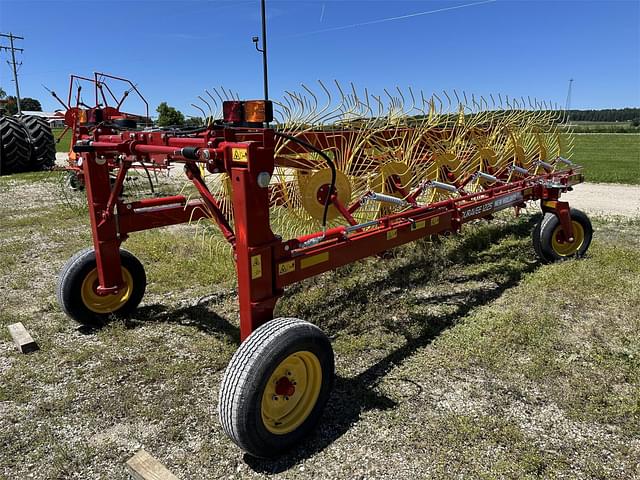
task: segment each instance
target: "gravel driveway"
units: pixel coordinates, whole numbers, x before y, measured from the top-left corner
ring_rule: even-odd
[[[636,185],[611,184],[597,183],[584,183],[575,186],[573,191],[563,195],[562,199],[567,201],[573,206],[592,214],[609,215],[620,215],[628,217],[640,217],[640,186]]]

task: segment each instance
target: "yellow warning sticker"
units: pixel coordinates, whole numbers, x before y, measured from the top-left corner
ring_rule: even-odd
[[[248,156],[247,149],[241,148],[232,148],[232,160],[238,162],[245,162],[245,164],[248,160]]]
[[[259,279],[262,275],[261,255],[255,255],[251,257],[251,276],[252,280]]]
[[[527,196],[531,194],[532,194],[533,190],[533,188],[528,188],[523,191],[523,195]]]
[[[387,231],[386,237],[388,241],[397,237],[397,230],[397,229]]]
[[[278,274],[280,275],[284,275],[294,271],[295,269],[295,262],[296,261],[293,260],[285,262],[279,264],[278,267]]]
[[[420,229],[425,228],[426,224],[426,221],[421,221],[415,222],[411,225],[411,229],[412,231]]]
[[[329,252],[323,252],[323,253],[312,256],[305,258],[300,261],[300,265],[302,269],[306,268],[325,262],[329,260]]]
[[[438,225],[439,223],[439,217],[433,217],[430,222],[430,225],[433,226]]]

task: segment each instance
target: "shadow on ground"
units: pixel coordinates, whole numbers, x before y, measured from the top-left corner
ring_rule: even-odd
[[[387,275],[380,279],[368,282],[366,286],[355,284],[350,288],[335,287],[329,304],[319,301],[304,304],[303,311],[289,312],[320,326],[331,336],[341,333],[348,327],[353,334],[363,333],[371,325],[354,323],[360,331],[353,331],[353,324],[340,314],[346,304],[363,312],[374,298],[385,307],[390,292],[400,289],[408,290],[437,285],[445,268],[449,284],[475,286],[420,299],[414,306],[436,305],[445,304],[451,307],[445,315],[425,313],[423,308],[410,310],[405,322],[396,322],[390,318],[381,319],[382,325],[404,336],[405,344],[370,366],[355,377],[336,377],[332,395],[317,428],[310,438],[288,454],[272,460],[245,455],[245,461],[254,471],[269,474],[282,472],[325,449],[349,430],[366,410],[390,410],[397,405],[395,401],[377,392],[375,387],[393,367],[401,363],[419,349],[428,345],[440,334],[477,307],[490,303],[519,283],[524,274],[534,271],[540,264],[533,260],[533,249],[528,252],[525,261],[513,262],[515,253],[511,245],[500,245],[508,236],[524,243],[540,216],[536,215],[503,225],[490,224],[467,233],[453,250],[449,251],[438,261],[419,264],[411,263],[390,268]],[[235,295],[234,290],[205,297],[193,305],[175,309],[158,304],[141,307],[133,318],[125,321],[128,328],[136,328],[144,324],[164,322],[194,327],[211,335],[223,335],[238,345],[240,336],[238,327],[216,313],[215,308]],[[293,298],[309,285],[298,284],[289,288],[286,297]],[[462,265],[483,267],[469,274],[455,272],[455,268]],[[422,386],[416,384],[416,389],[421,390]],[[401,379],[412,383],[411,379]]]
[[[323,450],[344,434],[357,422],[364,411],[372,410],[386,410],[396,407],[396,402],[375,391],[375,387],[390,370],[401,363],[419,349],[428,345],[441,333],[477,307],[490,303],[519,283],[524,274],[534,271],[540,263],[533,261],[521,262],[517,268],[514,261],[499,267],[500,280],[459,292],[436,295],[424,300],[430,304],[444,303],[455,306],[448,314],[438,315],[410,312],[409,326],[413,327],[410,332],[407,326],[393,324],[394,330],[405,337],[406,343],[401,347],[389,353],[357,376],[348,378],[337,376],[331,398],[315,432],[308,440],[288,454],[273,460],[256,458],[245,454],[245,461],[254,471],[264,473],[280,473]],[[457,264],[494,264],[509,255],[509,248],[494,248],[491,254],[485,252],[490,245],[498,243],[506,237],[514,237],[522,240],[529,236],[538,216],[534,216],[503,227],[490,226],[487,231],[482,229],[467,236],[450,256]],[[374,294],[390,288],[414,288],[426,285],[438,276],[428,266],[415,276],[416,265],[408,265],[391,270],[384,279],[367,285],[367,290]],[[492,277],[491,272],[496,268],[490,268],[478,274],[451,276],[456,283],[462,284]],[[356,286],[340,293],[345,301],[358,301],[363,298]],[[306,319],[319,324],[331,314],[325,307],[320,317]],[[330,335],[336,331],[327,331]],[[341,304],[338,299],[334,304]]]

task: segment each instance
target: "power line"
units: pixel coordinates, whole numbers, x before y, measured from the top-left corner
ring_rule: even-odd
[[[9,47],[0,45],[0,50],[5,50],[11,52],[11,61],[6,62],[12,67],[16,91],[16,95],[17,109],[19,115],[22,113],[21,108],[20,99],[20,95],[17,71],[17,67],[22,65],[22,62],[18,63],[16,62],[15,53],[17,51],[21,52],[25,51],[21,48],[14,47],[14,40],[24,40],[24,37],[16,36],[11,33],[7,34],[0,33],[0,37],[9,38],[10,43]]]

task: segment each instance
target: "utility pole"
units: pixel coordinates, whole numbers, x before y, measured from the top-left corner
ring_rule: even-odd
[[[22,63],[16,63],[15,52],[18,51],[22,53],[24,50],[20,48],[16,48],[14,45],[14,39],[19,40],[24,40],[24,37],[16,36],[11,33],[5,34],[0,33],[0,37],[9,38],[10,43],[10,47],[2,46],[0,44],[0,50],[5,50],[11,52],[11,61],[6,62],[12,66],[14,80],[15,84],[16,92],[17,110],[19,115],[22,113],[21,108],[20,99],[20,95],[18,79],[17,72],[17,66],[22,65]]]
[[[570,123],[570,113],[569,113],[571,105],[572,84],[574,80],[572,77],[569,81],[568,89],[565,107],[565,111],[567,115],[566,119],[567,123]]]

